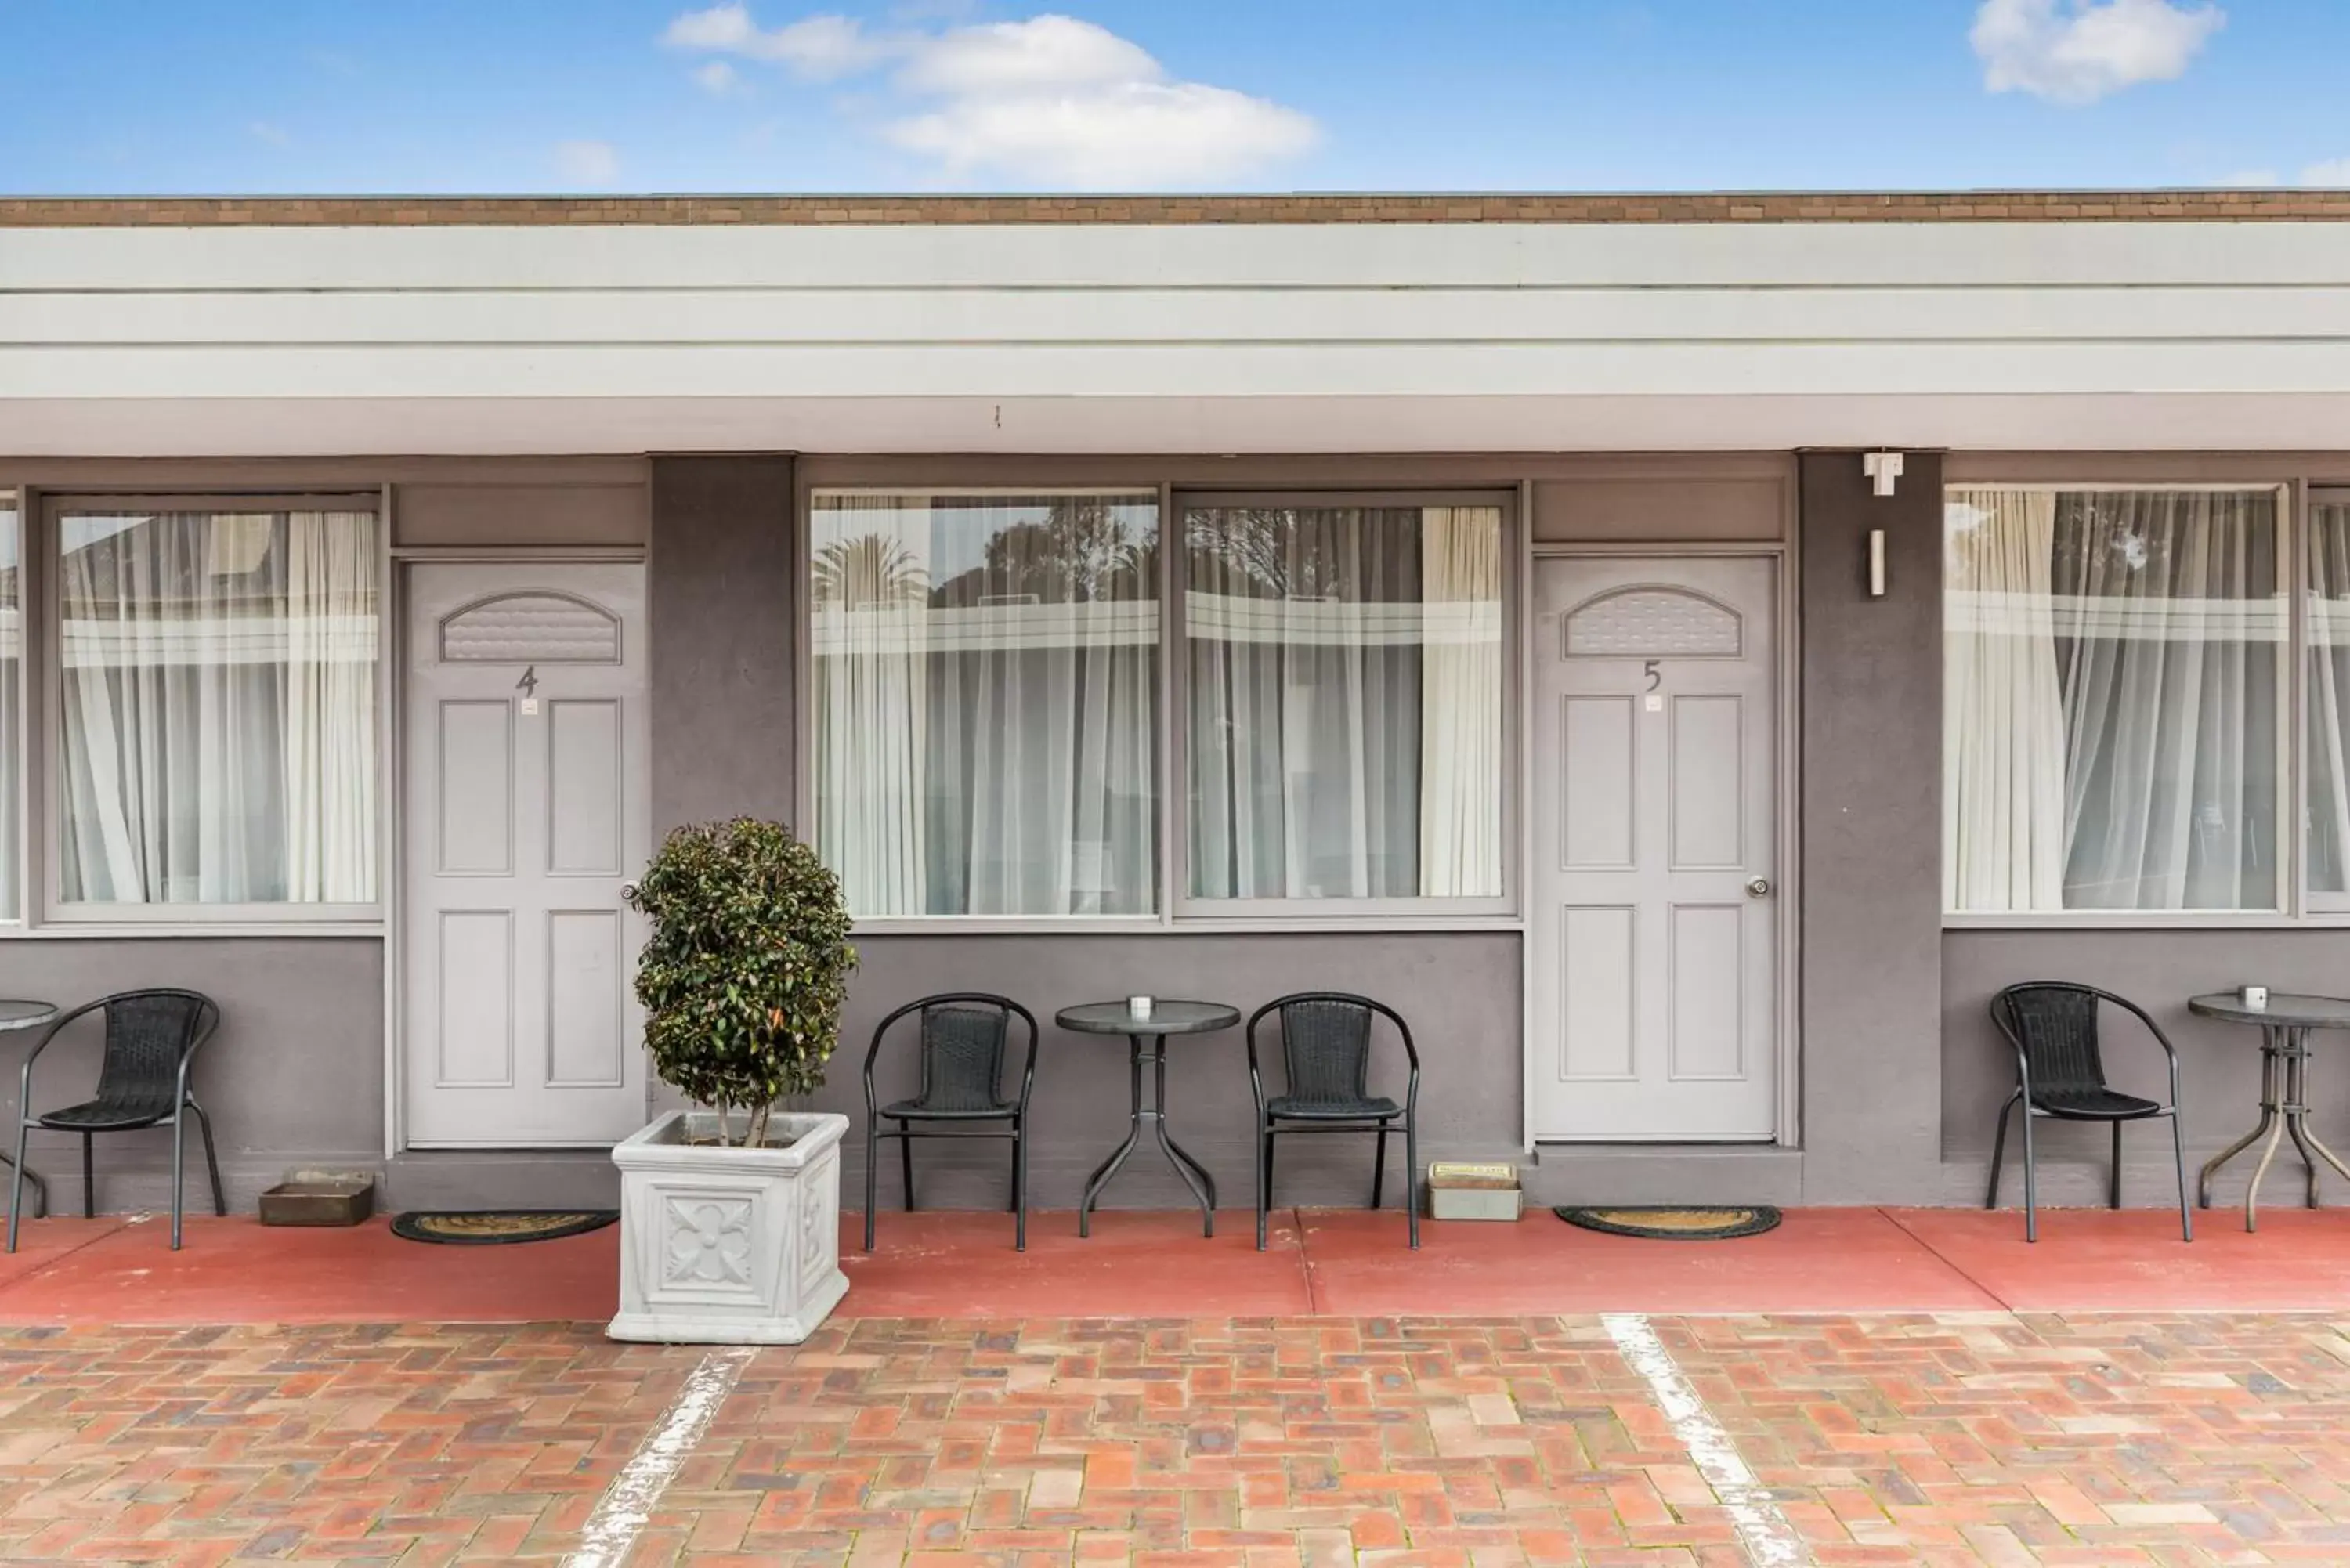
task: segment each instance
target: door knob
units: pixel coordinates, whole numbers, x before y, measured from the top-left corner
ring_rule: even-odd
[[[1757,877],[1746,883],[1746,892],[1750,898],[1762,898],[1769,896],[1773,889],[1771,882],[1766,877]]]

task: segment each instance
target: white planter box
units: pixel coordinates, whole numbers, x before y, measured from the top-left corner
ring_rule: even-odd
[[[613,1339],[665,1343],[798,1344],[823,1322],[848,1288],[838,1262],[839,1146],[849,1124],[843,1115],[775,1112],[769,1132],[796,1134],[789,1147],[755,1149],[687,1143],[688,1130],[705,1137],[715,1127],[712,1113],[675,1111],[615,1147],[612,1157],[622,1175],[620,1309],[607,1329]]]

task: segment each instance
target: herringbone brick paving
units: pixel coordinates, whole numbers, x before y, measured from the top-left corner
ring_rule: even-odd
[[[758,1354],[666,1495],[630,1562],[726,1568],[754,1564],[1131,1564],[1143,1568],[1742,1563],[1729,1519],[1597,1319],[1299,1319],[1209,1321],[836,1321],[805,1347]],[[1990,1314],[1651,1320],[1821,1563],[2045,1564],[2350,1563],[2350,1340],[2330,1318],[2214,1315],[2060,1318]],[[702,1353],[606,1343],[593,1325],[22,1330],[0,1334],[0,1560],[10,1563],[425,1564],[559,1560]]]

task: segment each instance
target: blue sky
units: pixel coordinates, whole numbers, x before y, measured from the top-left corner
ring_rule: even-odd
[[[2350,52],[2350,4],[2321,0],[1461,0],[1442,6],[1383,0],[1064,0],[1056,6],[955,0],[840,6],[584,0],[407,0],[390,5],[310,0],[0,0],[8,112],[0,119],[0,192],[16,193],[1174,189],[1556,190],[2350,184],[2350,120],[2339,74]]]

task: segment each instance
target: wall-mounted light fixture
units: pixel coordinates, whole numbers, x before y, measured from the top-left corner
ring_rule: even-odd
[[[1862,453],[1864,473],[1871,482],[1874,494],[1878,497],[1888,497],[1895,494],[1898,481],[1903,474],[1905,463],[1904,454],[1897,451],[1879,451]]]
[[[1887,594],[1887,537],[1886,529],[1877,528],[1869,531],[1867,538],[1866,581],[1867,595],[1872,598],[1883,598]]]

